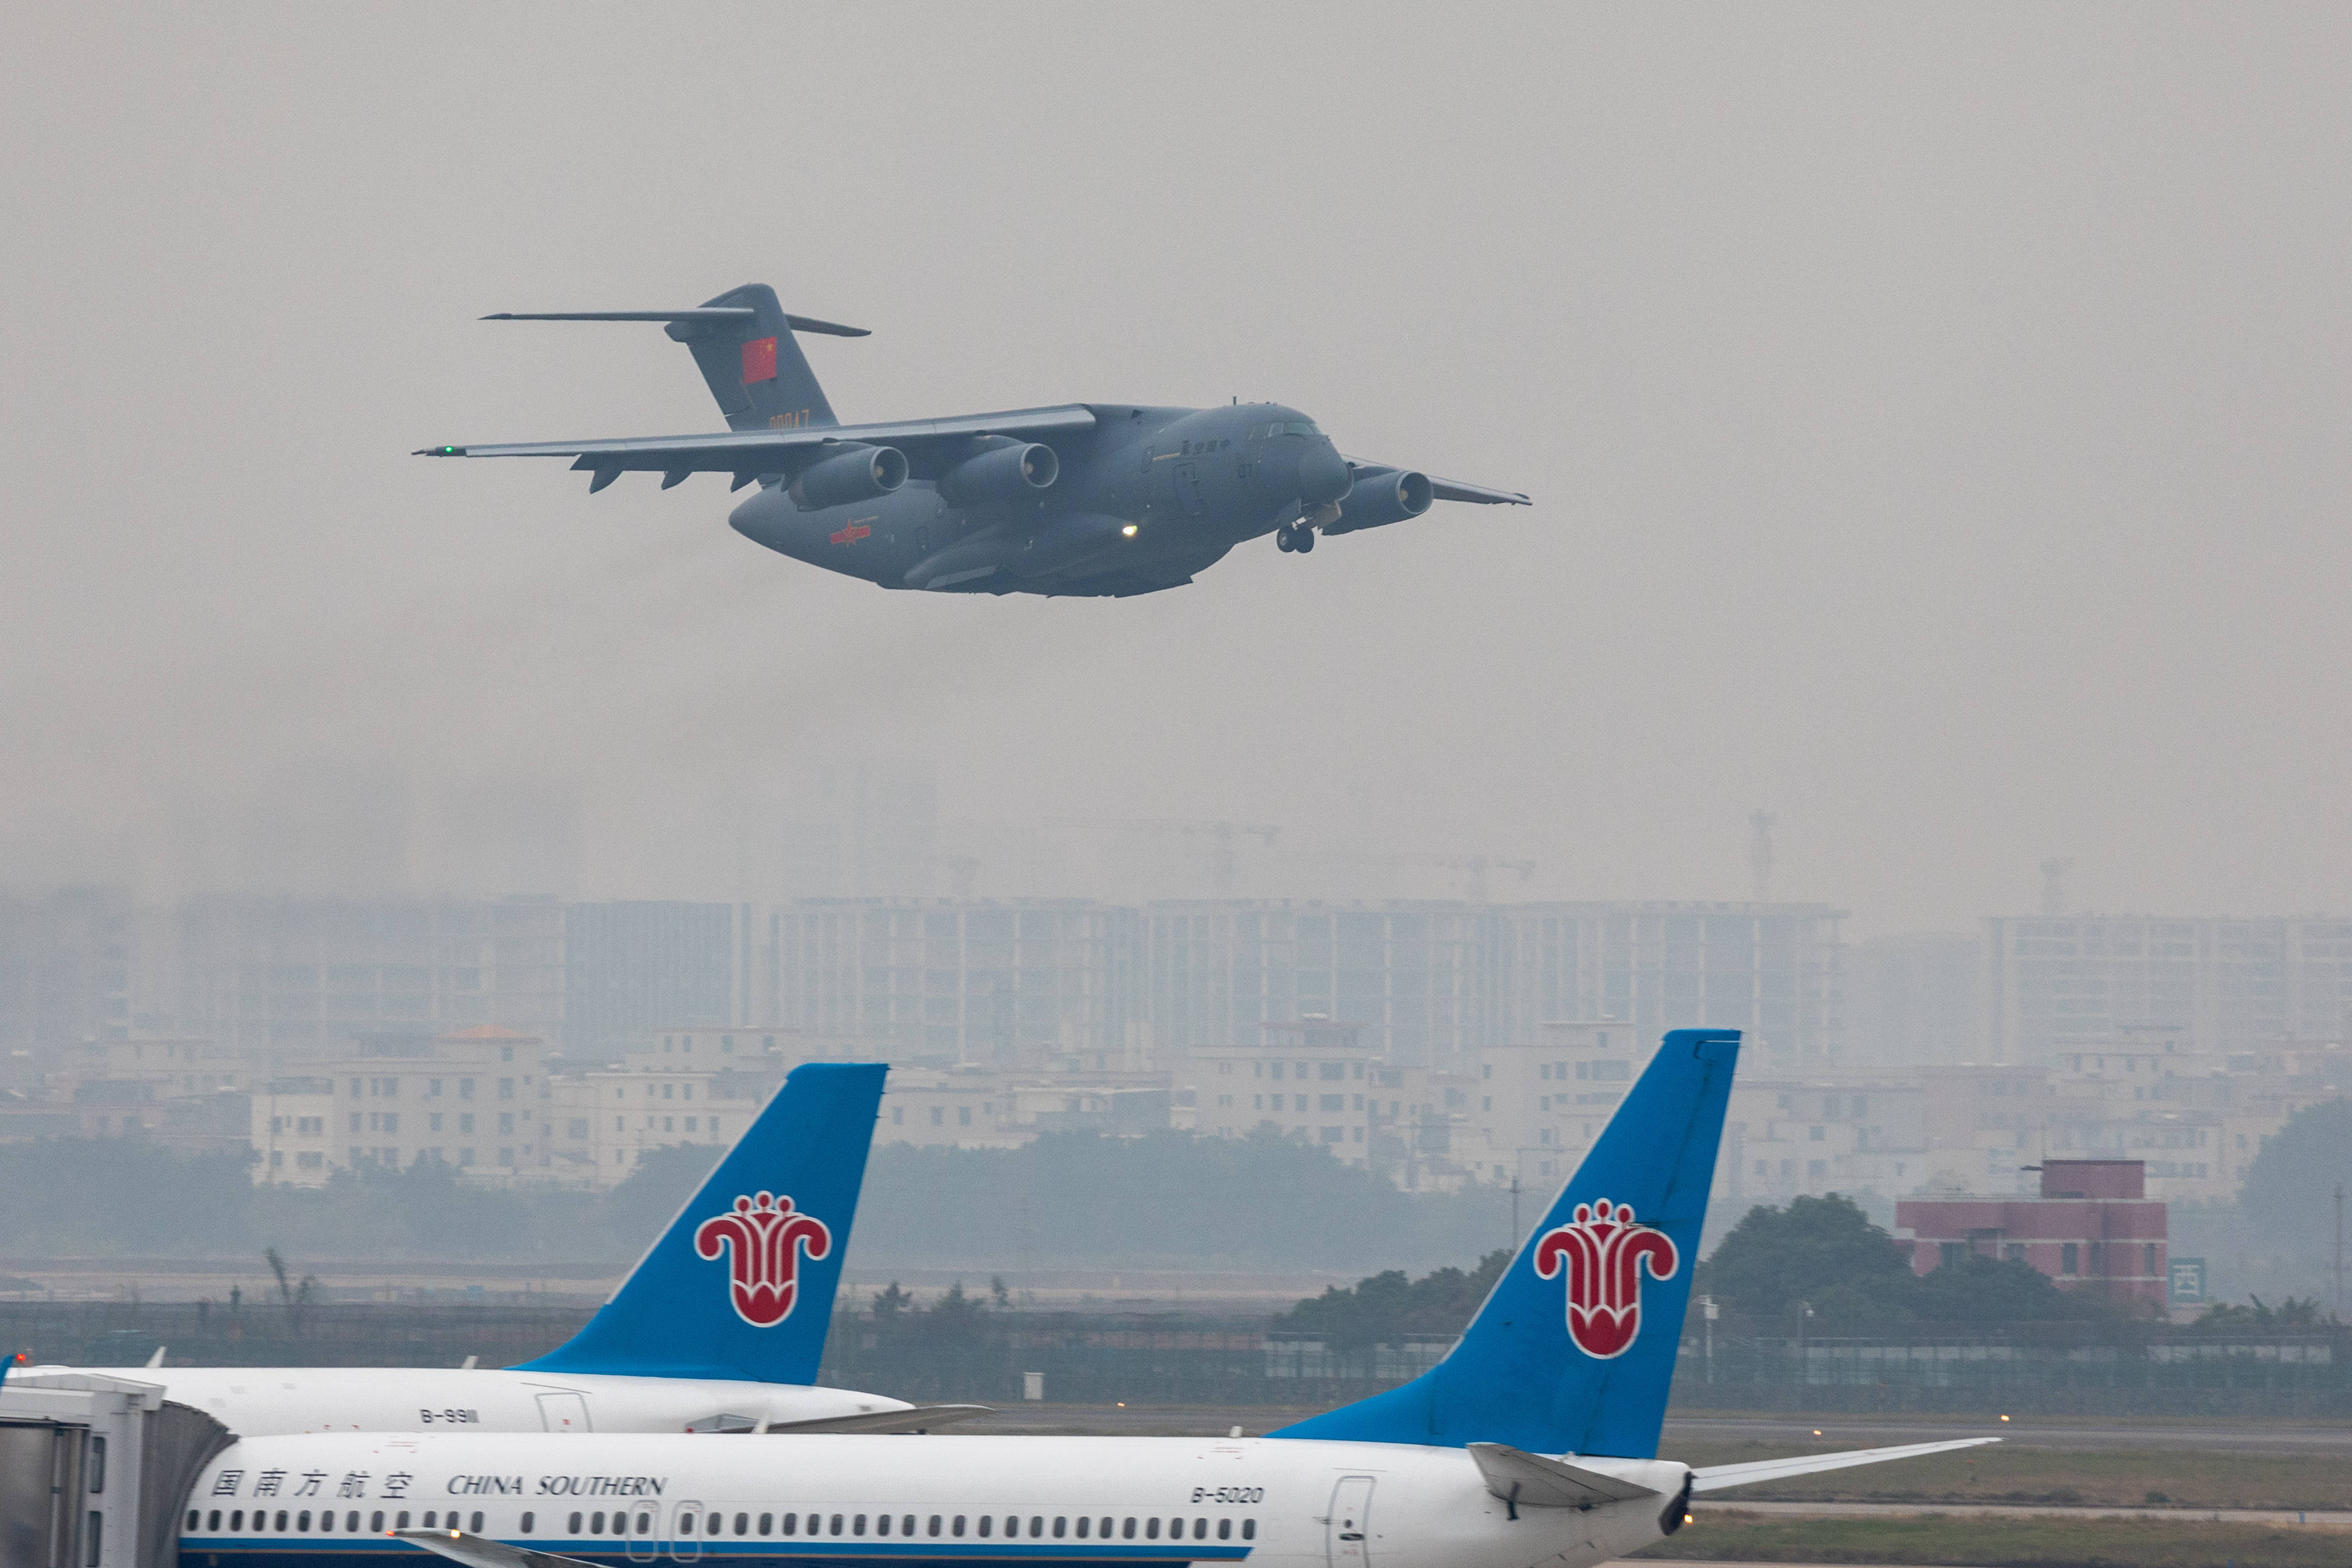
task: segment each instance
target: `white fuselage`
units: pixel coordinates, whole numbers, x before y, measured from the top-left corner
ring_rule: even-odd
[[[1574,1462],[1654,1490],[1656,1496],[1582,1510],[1506,1505],[1464,1450],[1397,1445],[1263,1439],[855,1436],[745,1437],[596,1436],[562,1440],[436,1433],[261,1437],[231,1446],[197,1479],[182,1516],[181,1561],[211,1568],[288,1568],[296,1559],[383,1560],[388,1551],[426,1568],[415,1547],[385,1536],[390,1529],[451,1529],[601,1564],[896,1558],[954,1564],[1057,1559],[1076,1563],[1247,1562],[1292,1568],[1585,1568],[1661,1538],[1661,1515],[1677,1502],[1688,1471],[1673,1461],[1580,1458]]]
[[[167,1386],[169,1398],[205,1411],[245,1438],[281,1434],[459,1430],[503,1433],[682,1433],[716,1425],[783,1424],[909,1408],[903,1401],[821,1386],[646,1376],[551,1375],[522,1371],[347,1367],[214,1367],[44,1368],[25,1370],[89,1372]]]

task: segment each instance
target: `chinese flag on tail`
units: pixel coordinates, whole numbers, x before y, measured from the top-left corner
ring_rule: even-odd
[[[778,338],[769,337],[746,342],[741,347],[741,379],[747,384],[777,379]]]

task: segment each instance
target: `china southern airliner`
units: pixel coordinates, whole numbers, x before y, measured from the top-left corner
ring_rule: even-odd
[[[1582,1568],[1637,1549],[1679,1529],[1694,1492],[1993,1441],[1987,1437],[1695,1469],[1656,1452],[1739,1036],[1682,1030],[1672,1034],[1445,1360],[1410,1384],[1255,1439],[806,1437],[787,1443],[655,1435],[576,1437],[461,1434],[280,1436],[239,1441],[212,1459],[183,1505],[182,1560],[211,1568],[349,1568],[426,1549],[472,1568],[554,1568],[736,1561],[804,1568],[880,1560],[929,1564],[1263,1563],[1286,1568]]]
[[[539,1359],[500,1371],[400,1367],[26,1368],[29,1371],[89,1370],[167,1386],[171,1399],[203,1409],[244,1437],[270,1434],[411,1430],[512,1433],[908,1430],[958,1420],[977,1407],[920,1408],[880,1396],[814,1385],[886,1074],[884,1064],[800,1065],[608,1301],[573,1339]]]

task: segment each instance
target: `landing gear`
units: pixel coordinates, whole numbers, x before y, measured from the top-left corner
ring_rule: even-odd
[[[1273,533],[1279,551],[1286,553],[1293,552],[1296,548],[1290,528],[1287,524],[1278,526]]]
[[[1316,541],[1313,529],[1303,525],[1282,525],[1274,531],[1278,549],[1286,552],[1307,553],[1311,551]]]

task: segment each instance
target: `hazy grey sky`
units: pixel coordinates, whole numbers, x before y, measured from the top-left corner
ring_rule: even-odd
[[[418,782],[535,773],[578,789],[590,895],[695,894],[736,819],[792,761],[835,753],[937,755],[950,816],[1223,816],[1541,861],[1538,895],[1745,897],[1747,812],[1779,813],[1781,894],[1837,901],[1865,934],[2030,908],[2042,856],[2074,855],[2076,899],[2097,907],[2254,912],[2349,905],[2346,491],[2352,330],[2352,10],[2114,7],[32,7],[16,16],[5,69],[5,574],[0,574],[0,882],[141,867],[177,802],[234,797],[289,767],[394,768]],[[760,279],[795,310],[875,329],[810,351],[845,418],[913,416],[1076,400],[1276,398],[1312,412],[1349,453],[1534,494],[1532,510],[1453,508],[1293,558],[1259,540],[1179,591],[1109,603],[889,594],[767,554],[728,531],[723,482],[628,479],[596,497],[558,464],[426,462],[427,442],[674,433],[719,426],[688,357],[653,328],[478,324],[487,310],[677,307]]]

